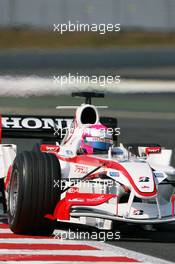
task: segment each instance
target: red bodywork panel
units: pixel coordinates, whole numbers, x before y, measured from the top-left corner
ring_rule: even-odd
[[[67,191],[65,198],[59,201],[55,208],[54,213],[53,215],[45,215],[45,217],[50,219],[53,220],[59,219],[60,220],[70,220],[70,210],[72,206],[96,206],[104,203],[110,199],[116,197],[116,195],[112,194],[106,194],[78,193],[68,193]]]

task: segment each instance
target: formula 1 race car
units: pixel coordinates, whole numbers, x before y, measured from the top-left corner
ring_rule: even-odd
[[[87,97],[86,103],[76,108],[75,120],[68,119],[69,127],[64,126],[60,129],[67,131],[61,143],[37,145],[33,151],[24,151],[16,154],[16,145],[2,144],[0,148],[1,152],[1,178],[5,179],[9,224],[12,231],[18,234],[37,234],[44,235],[53,233],[55,221],[79,223],[96,226],[102,228],[113,222],[117,222],[141,224],[156,224],[175,222],[174,207],[175,168],[169,165],[173,151],[163,148],[157,144],[123,144],[115,141],[120,130],[116,127],[111,127],[114,120],[108,118],[108,127],[100,121],[97,109],[90,101],[90,97],[97,94],[80,93]],[[51,128],[54,132],[54,140],[57,141],[60,119],[29,117],[24,118],[18,117],[9,119],[5,116],[2,120],[2,132],[17,137],[19,131],[19,136],[28,137],[27,133],[36,134],[32,137],[47,137]],[[66,118],[61,121],[65,122]]]

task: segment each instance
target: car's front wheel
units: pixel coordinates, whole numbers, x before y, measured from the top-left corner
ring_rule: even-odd
[[[29,152],[23,152],[17,156],[14,162],[10,180],[8,195],[8,208],[9,224],[10,228],[14,233],[23,234],[46,235],[51,234],[54,229],[54,222],[50,220],[45,218],[45,214],[53,214],[53,210],[57,203],[60,199],[60,191],[61,171],[59,162],[56,156],[52,154],[45,153]]]

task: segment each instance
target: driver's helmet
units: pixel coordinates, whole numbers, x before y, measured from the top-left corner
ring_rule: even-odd
[[[99,153],[103,153],[108,151],[109,149],[113,144],[112,135],[111,131],[109,132],[108,128],[105,126],[101,124],[97,124],[95,125],[91,125],[86,128],[82,136],[81,148],[88,154]]]

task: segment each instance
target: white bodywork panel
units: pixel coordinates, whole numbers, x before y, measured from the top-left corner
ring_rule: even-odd
[[[9,168],[13,163],[14,160],[16,156],[16,145],[2,144],[0,146],[0,178],[5,178],[7,175]]]

